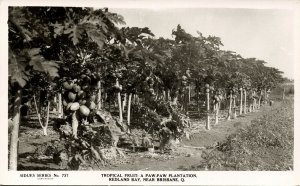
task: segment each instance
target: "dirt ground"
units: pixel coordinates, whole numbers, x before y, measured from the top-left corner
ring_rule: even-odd
[[[201,160],[201,154],[204,149],[208,149],[216,144],[216,143],[226,139],[226,137],[235,132],[239,129],[251,124],[251,121],[265,114],[267,114],[271,107],[267,105],[263,105],[258,112],[246,113],[248,114],[239,116],[236,119],[228,121],[223,118],[221,118],[218,125],[214,125],[213,118],[211,121],[211,130],[205,130],[205,122],[193,119],[192,122],[192,126],[190,130],[190,139],[184,139],[181,143],[177,144],[176,150],[171,153],[166,153],[162,154],[156,149],[154,153],[144,152],[132,152],[125,149],[126,159],[123,163],[115,165],[111,165],[103,167],[103,170],[134,170],[153,171],[164,170],[168,171],[185,170],[189,167],[199,164]],[[37,128],[27,127],[21,127],[19,147],[19,163],[18,170],[60,170],[60,167],[50,159],[35,161],[31,158],[37,147],[39,145],[49,141],[59,139],[59,135],[49,127],[48,136],[42,136],[42,130]],[[280,102],[276,102],[272,107],[280,107]]]

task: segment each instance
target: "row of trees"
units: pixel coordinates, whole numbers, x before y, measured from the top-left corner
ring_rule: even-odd
[[[282,79],[281,72],[275,68],[265,66],[266,62],[253,58],[244,58],[234,52],[221,50],[222,43],[219,37],[211,36],[205,37],[198,31],[196,37],[188,33],[179,25],[171,32],[174,39],[156,38],[149,28],[119,27],[126,23],[121,15],[109,12],[107,8],[100,9],[86,8],[56,7],[10,7],[8,24],[9,32],[9,112],[12,122],[12,130],[10,140],[10,147],[9,168],[14,171],[17,166],[17,146],[20,121],[20,109],[22,105],[33,103],[41,125],[46,136],[49,119],[50,102],[54,100],[60,116],[69,115],[71,119],[73,137],[77,138],[78,126],[98,109],[110,109],[111,103],[116,99],[118,104],[119,120],[123,123],[123,113],[127,107],[126,125],[130,130],[131,106],[132,102],[142,104],[154,111],[158,108],[153,107],[158,101],[169,102],[180,107],[186,115],[188,111],[188,104],[191,99],[191,88],[194,92],[200,113],[202,104],[208,87],[210,92],[214,92],[211,96],[216,104],[229,95],[230,99],[239,92],[247,98],[247,94],[262,95],[268,90],[276,86]]]

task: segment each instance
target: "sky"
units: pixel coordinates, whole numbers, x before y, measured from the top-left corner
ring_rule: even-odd
[[[268,66],[275,67],[284,72],[285,77],[293,79],[294,77],[294,39],[294,14],[293,10],[287,9],[262,9],[228,8],[168,8],[170,9],[156,8],[149,9],[141,8],[113,8],[109,10],[122,15],[126,22],[126,26],[149,27],[154,34],[156,38],[161,37],[172,38],[171,34],[172,30],[179,24],[189,33],[195,36],[198,35],[196,31],[200,31],[205,36],[212,35],[220,37],[224,46],[222,49],[234,51],[245,58],[254,57],[266,61]]]

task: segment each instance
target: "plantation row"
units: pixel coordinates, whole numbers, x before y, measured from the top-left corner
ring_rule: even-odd
[[[203,159],[200,165],[193,166],[192,170],[237,170],[241,171],[258,170],[260,171],[265,170],[271,171],[286,170],[292,170],[293,168],[294,134],[293,125],[294,121],[293,104],[293,99],[287,99],[277,103],[279,106],[271,108],[268,113],[252,121],[251,120],[251,125],[239,130],[235,133],[227,137],[226,140],[222,141],[217,144],[215,149],[209,152],[205,152],[201,155]]]
[[[124,134],[131,136],[131,129],[139,129],[144,131],[142,143],[146,146],[153,146],[154,139],[159,139],[161,150],[171,138],[177,139],[183,136],[185,128],[190,126],[189,116],[189,106],[196,102],[198,115],[207,114],[207,129],[210,128],[210,114],[215,113],[215,122],[218,123],[220,106],[228,110],[228,119],[236,117],[238,109],[240,114],[258,109],[263,101],[267,102],[270,90],[283,81],[280,70],[265,66],[265,61],[252,58],[244,58],[234,52],[220,49],[223,45],[219,37],[211,36],[205,37],[199,31],[197,36],[190,35],[179,25],[171,32],[174,39],[156,38],[149,28],[121,27],[125,22],[122,16],[108,11],[108,9],[44,7],[10,7],[8,24],[9,31],[9,116],[12,122],[10,146],[9,168],[14,171],[17,166],[17,145],[20,122],[20,110],[27,108],[36,112],[40,124],[43,129],[44,135],[47,135],[50,107],[57,109],[59,121],[61,138],[65,138],[68,154],[78,164],[88,161],[94,163],[101,160],[100,154],[108,134],[110,146],[116,147],[120,136]],[[116,102],[118,106],[118,113],[113,112],[111,107]]]

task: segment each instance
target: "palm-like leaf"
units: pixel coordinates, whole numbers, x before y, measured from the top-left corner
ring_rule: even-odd
[[[28,53],[30,58],[29,65],[33,67],[33,69],[37,71],[46,73],[47,74],[52,78],[60,76],[58,74],[58,69],[59,65],[54,61],[49,61],[45,60],[43,56],[41,55],[40,54],[40,49],[38,48],[34,48],[28,51]]]
[[[28,76],[25,72],[26,68],[26,59],[20,57],[15,54],[14,53],[14,52],[10,50],[9,55],[9,75],[11,79],[11,82],[16,82],[22,87],[24,87],[25,86],[27,81],[28,81]]]
[[[101,50],[107,41],[109,35],[117,31],[117,27],[113,24],[125,24],[123,17],[113,13],[107,12],[106,9],[99,9],[97,10],[87,9],[88,13],[87,15],[84,15],[76,21],[73,21],[81,15],[76,15],[72,13],[72,8],[68,8],[70,9],[66,9],[66,14],[68,15],[68,19],[61,23],[57,23],[53,24],[55,34],[58,35],[67,34],[69,38],[70,38],[74,45],[77,45],[84,36],[85,33],[90,40],[94,42],[98,45]]]

